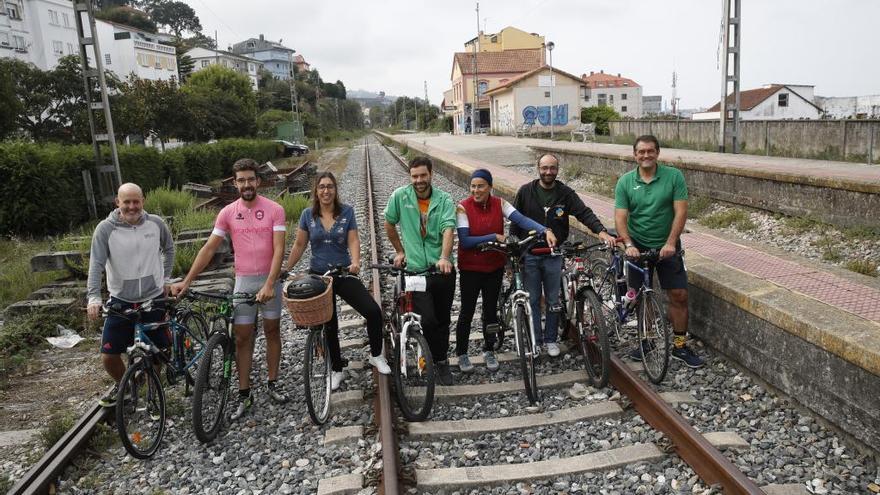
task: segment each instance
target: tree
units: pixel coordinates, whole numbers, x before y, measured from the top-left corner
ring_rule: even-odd
[[[274,138],[276,134],[276,129],[278,125],[284,122],[289,122],[293,120],[293,116],[292,112],[275,109],[269,109],[258,115],[256,122],[258,134],[260,137]]]
[[[138,134],[144,137],[154,136],[158,138],[164,149],[164,144],[170,137],[179,137],[185,133],[190,124],[189,114],[182,110],[186,108],[184,97],[174,80],[169,81],[142,79],[133,76],[119,88],[120,96],[113,112],[117,117],[120,134]]]
[[[21,104],[16,94],[14,81],[11,72],[0,64],[0,106],[3,110],[0,114],[0,139],[4,139],[14,134],[18,128],[16,121],[16,116],[20,114],[22,110]]]
[[[199,19],[194,10],[184,2],[172,0],[151,0],[146,7],[148,12],[156,24],[167,27],[175,36],[176,38],[181,39],[184,32],[197,33],[201,33],[202,27]]]
[[[256,100],[249,77],[231,69],[216,65],[212,65],[204,69],[193,73],[182,87],[187,97],[187,103],[194,126],[193,133],[200,138],[208,137],[217,139],[225,137],[237,137],[253,135],[256,127],[255,121],[256,113]]]
[[[591,122],[595,124],[597,134],[604,135],[609,135],[609,130],[608,121],[613,120],[619,120],[620,116],[613,108],[606,105],[600,105],[600,106],[584,108],[581,111],[581,122],[587,123]]]

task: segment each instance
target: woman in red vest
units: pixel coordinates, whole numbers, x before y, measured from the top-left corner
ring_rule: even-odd
[[[461,372],[470,372],[474,369],[467,353],[472,320],[478,295],[482,294],[482,316],[484,343],[483,349],[486,366],[491,371],[497,370],[499,365],[493,351],[495,346],[495,334],[486,334],[486,326],[497,323],[497,304],[506,262],[504,254],[494,251],[480,252],[476,247],[479,243],[491,241],[505,242],[504,220],[508,219],[524,229],[546,234],[548,244],[552,247],[556,241],[552,231],[518,212],[508,201],[492,195],[492,175],[487,169],[477,169],[471,174],[470,185],[471,196],[457,204],[458,262],[461,292],[461,306],[456,332],[456,352]]]

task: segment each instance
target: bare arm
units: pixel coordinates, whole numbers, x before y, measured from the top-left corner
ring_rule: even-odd
[[[677,200],[673,202],[674,214],[671,230],[666,242],[660,253],[660,258],[665,258],[675,254],[675,247],[684,229],[687,218],[687,212],[688,204],[687,200]]]
[[[273,255],[270,268],[270,272],[263,287],[256,296],[257,302],[264,302],[270,300],[275,297],[275,284],[280,274],[282,258],[284,253],[285,239],[286,231],[273,231]]]
[[[442,241],[440,258],[437,263],[437,266],[441,273],[451,273],[453,266],[450,260],[450,257],[453,244],[453,229],[450,228],[443,231],[443,236]]]
[[[295,240],[290,252],[286,265],[288,269],[292,269],[300,260],[308,244],[309,238],[309,232],[298,227],[296,234]]]
[[[629,256],[635,257],[639,254],[638,249],[631,245],[632,245],[632,240],[628,231],[627,224],[629,213],[628,209],[620,208],[615,208],[615,229],[616,227],[618,237],[623,239],[624,244],[632,247],[626,247],[626,254]]]
[[[349,252],[352,262],[349,268],[349,272],[355,275],[359,273],[360,263],[360,254],[361,246],[359,236],[357,230],[349,230],[347,239]]]

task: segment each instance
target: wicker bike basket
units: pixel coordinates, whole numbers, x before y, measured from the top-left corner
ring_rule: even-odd
[[[326,289],[320,295],[305,299],[292,299],[287,297],[286,285],[282,292],[284,301],[294,323],[299,326],[308,327],[321,325],[327,322],[332,318],[333,310],[333,296],[332,289],[333,279],[330,277],[321,277],[326,284]],[[289,283],[297,279],[292,279]]]

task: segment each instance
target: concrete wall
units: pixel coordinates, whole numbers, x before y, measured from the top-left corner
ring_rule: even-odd
[[[811,216],[834,225],[880,227],[880,195],[876,189],[866,189],[841,183],[836,185],[831,182],[811,184],[806,181],[798,182],[791,178],[758,172],[750,174],[739,174],[723,169],[714,169],[709,165],[670,160],[661,152],[660,160],[664,163],[678,167],[684,174],[690,193],[732,203],[795,216]],[[562,167],[576,166],[588,174],[606,177],[618,177],[635,167],[635,159],[615,157],[582,151],[566,151],[538,146],[530,146],[537,154],[552,152],[559,156]]]
[[[804,120],[772,121],[741,121],[741,150],[746,153],[805,158],[815,158],[835,160],[867,161],[870,156],[872,163],[880,163],[880,120]],[[616,140],[631,139],[642,134],[654,134],[662,143],[667,142],[673,147],[677,146],[714,151],[718,149],[718,121],[690,121],[686,120],[656,121],[627,120],[609,122],[611,137]]]

